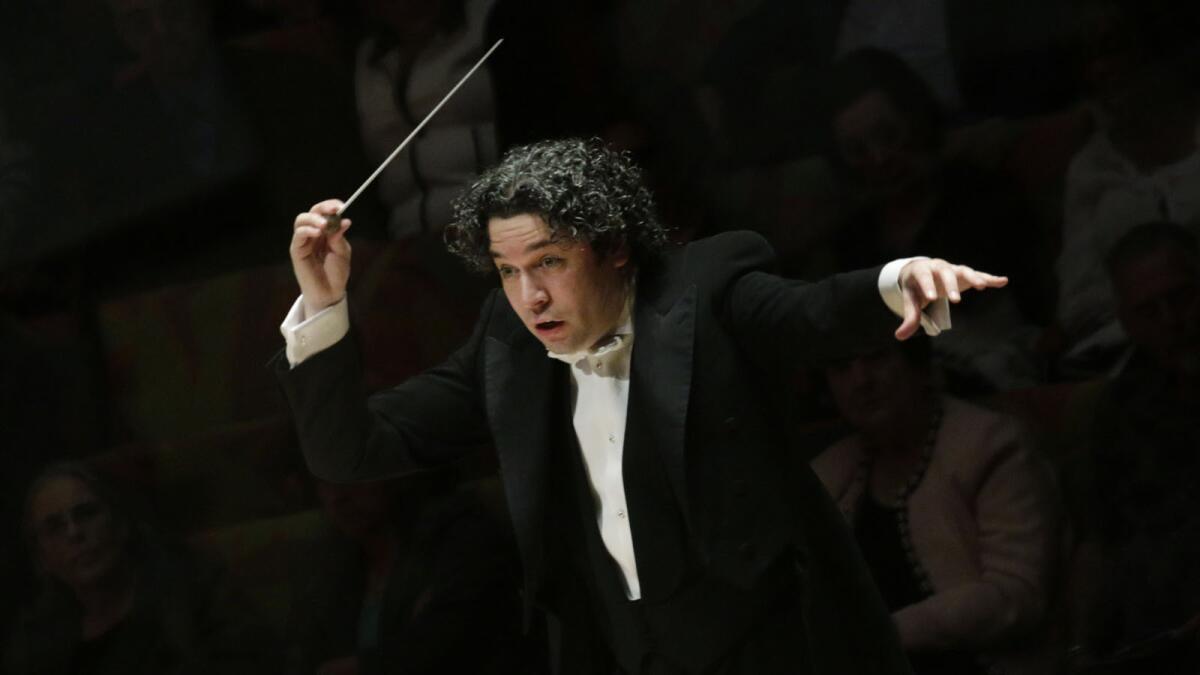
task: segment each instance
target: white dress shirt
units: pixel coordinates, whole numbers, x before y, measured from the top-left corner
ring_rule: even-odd
[[[572,417],[596,509],[596,519],[604,545],[621,571],[627,599],[638,600],[641,595],[622,472],[625,429],[629,387],[629,370],[634,336],[631,299],[611,337],[589,350],[566,355],[547,352],[548,356],[569,363],[572,381]],[[332,346],[349,331],[348,307],[346,298],[306,319],[301,296],[297,300],[280,327],[287,344],[286,356],[293,367],[312,355]],[[889,262],[881,271],[878,283],[883,302],[898,316],[903,316],[903,297],[898,280],[901,268],[913,258]],[[921,325],[928,335],[934,336],[950,327],[948,300],[942,299],[928,307],[921,317]]]
[[[618,328],[613,335],[591,349],[570,354],[547,352],[547,356],[565,362],[571,367],[572,420],[584,462],[596,510],[595,514],[602,541],[621,571],[627,598],[634,601],[641,597],[623,478],[623,455],[629,387],[629,372],[633,342],[632,303],[627,304]]]

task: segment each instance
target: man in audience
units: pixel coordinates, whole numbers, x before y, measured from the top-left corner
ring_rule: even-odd
[[[1156,220],[1174,221],[1200,235],[1200,92],[1197,88],[1195,33],[1200,27],[1194,3],[1166,2],[1175,9],[1133,0],[1087,0],[1076,7],[1076,49],[1096,130],[1071,161],[1066,178],[1061,252],[1056,265],[1058,284],[1055,339],[1062,353],[1060,369],[1064,375],[1081,377],[1108,372],[1128,342],[1117,316],[1113,289],[1104,271],[1104,256],[1124,234],[1141,223]]]
[[[995,173],[944,156],[945,123],[943,109],[929,85],[898,56],[876,49],[864,49],[847,54],[831,70],[827,95],[830,156],[848,205],[833,239],[839,270],[857,269],[870,261],[921,254],[962,261],[978,269],[1003,270],[1014,278],[1011,287],[989,295],[956,312],[955,330],[933,346],[954,391],[971,392],[1032,385],[1040,375],[1030,347],[1047,310],[1049,264],[1029,242],[1037,240],[1033,215],[1013,185]]]
[[[1096,411],[1086,452],[1063,474],[1071,489],[1073,511],[1082,541],[1078,555],[1075,598],[1081,658],[1112,660],[1112,672],[1193,673],[1196,661],[1196,629],[1200,615],[1200,415],[1200,254],[1195,236],[1181,226],[1165,223],[1148,223],[1133,229],[1118,242],[1107,259],[1116,299],[1118,316],[1134,347],[1118,377],[1108,387]]]

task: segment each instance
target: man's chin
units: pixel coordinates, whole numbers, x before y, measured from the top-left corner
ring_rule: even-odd
[[[568,355],[582,350],[581,348],[574,345],[563,342],[554,342],[542,339],[544,340],[540,340],[547,350],[552,353],[558,355]]]

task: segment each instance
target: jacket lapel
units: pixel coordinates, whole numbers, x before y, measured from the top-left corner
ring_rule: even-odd
[[[527,592],[532,599],[540,588],[544,570],[543,526],[548,490],[548,469],[556,411],[555,403],[557,363],[546,357],[544,348],[535,340],[515,338],[511,343],[489,336],[485,348],[486,386],[487,408],[505,489],[506,499],[526,573]]]
[[[660,452],[675,496],[690,531],[691,522],[686,485],[685,456],[685,435],[692,377],[695,322],[696,288],[690,285],[674,303],[664,308],[658,306],[653,297],[639,297],[635,304],[634,343],[630,374],[630,388],[626,430],[640,430],[638,437],[626,436],[626,445],[633,443],[649,443]]]

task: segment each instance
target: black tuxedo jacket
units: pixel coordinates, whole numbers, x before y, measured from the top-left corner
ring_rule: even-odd
[[[787,548],[797,555],[812,661],[817,673],[908,672],[890,623],[839,513],[807,467],[807,454],[790,443],[787,432],[785,382],[798,366],[867,350],[890,339],[898,319],[885,308],[877,289],[878,269],[844,274],[813,284],[782,279],[765,271],[774,261],[769,245],[754,233],[727,233],[687,245],[638,270],[626,444],[648,444],[661,454],[692,545],[712,575],[746,588]],[[555,432],[563,407],[555,399],[569,373],[527,330],[499,291],[487,299],[471,338],[444,363],[393,388],[364,399],[354,341],[348,338],[291,369],[279,362],[276,369],[295,415],[301,445],[312,472],[328,480],[346,481],[376,478],[449,462],[481,443],[494,443],[524,569],[526,606],[543,608],[564,633],[586,624],[586,617],[573,616],[574,603],[553,593],[555,576],[570,574],[550,552],[557,533],[546,531],[549,482],[566,479],[548,472],[552,453],[566,451]]]

